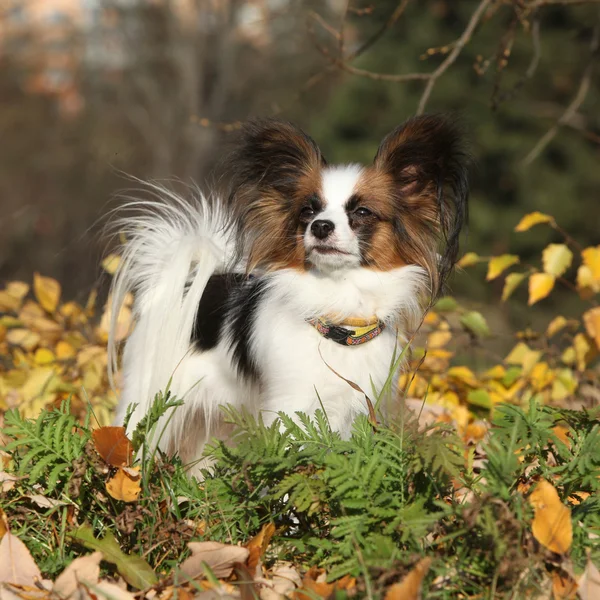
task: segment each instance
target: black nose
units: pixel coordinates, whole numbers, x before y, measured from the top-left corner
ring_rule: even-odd
[[[316,238],[321,240],[326,239],[329,235],[334,229],[334,223],[329,220],[317,220],[312,223],[311,227],[311,231]]]

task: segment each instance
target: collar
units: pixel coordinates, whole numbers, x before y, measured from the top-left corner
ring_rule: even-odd
[[[317,317],[305,320],[316,329],[324,338],[329,339],[341,345],[348,346],[353,346],[365,343],[377,337],[386,328],[384,323],[375,316],[369,319],[351,318],[345,319],[343,323],[334,324],[331,319],[324,317]]]

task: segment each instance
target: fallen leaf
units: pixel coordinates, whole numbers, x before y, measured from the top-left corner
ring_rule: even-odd
[[[529,499],[530,503],[534,509],[534,517],[532,523],[532,532],[538,542],[553,552],[560,554],[565,554],[569,551],[572,541],[572,531],[571,514],[569,508],[563,505],[554,486],[545,480],[541,480],[536,486]]]
[[[540,212],[536,212],[530,213],[524,216],[520,221],[515,228],[515,232],[523,232],[528,230],[532,227],[538,224],[545,223],[554,223],[554,218],[550,216]]]
[[[211,541],[205,542],[187,542],[192,555],[183,562],[180,567],[181,571],[187,576],[193,579],[205,577],[206,570],[207,566],[216,578],[227,578],[232,574],[234,563],[245,563],[249,555],[249,549],[239,546],[229,545]]]
[[[3,509],[0,506],[0,539],[4,536],[7,531],[9,531],[8,522],[7,517]]]
[[[16,329],[12,329],[6,333],[6,340],[10,343],[19,346],[25,350],[30,351],[37,347],[41,339],[40,335],[33,331],[26,329],[18,328]]]
[[[80,583],[88,585],[97,585],[100,572],[100,562],[103,557],[102,552],[97,551],[88,555],[79,557],[69,564],[58,577],[55,582],[52,590],[64,598],[68,598],[74,595],[78,588]]]
[[[518,255],[505,254],[503,255],[491,258],[488,264],[487,281],[490,281],[496,278],[508,268],[520,262]]]
[[[247,562],[247,567],[252,574],[255,570],[266,550],[274,534],[276,529],[274,524],[268,523],[263,526],[258,534],[253,537],[246,545],[249,552],[249,556]]]
[[[106,489],[109,495],[114,499],[126,502],[133,502],[137,500],[141,491],[139,467],[134,467],[127,470],[119,468],[115,475],[107,482]],[[136,470],[136,476],[132,476],[131,471]]]
[[[586,330],[587,334],[594,340],[597,347],[600,351],[600,307],[594,307],[583,314],[583,320]]]
[[[68,504],[68,502],[48,498],[40,494],[29,494],[24,497],[30,498],[29,499],[41,508],[54,508],[59,506],[63,506]]]
[[[502,301],[505,302],[510,297],[520,284],[526,277],[526,273],[511,273],[506,276],[505,282],[502,293]]]
[[[96,539],[90,526],[83,525],[68,534],[75,541],[90,549],[102,552],[104,560],[115,565],[121,576],[133,587],[140,590],[146,589],[154,585],[158,582],[158,578],[150,566],[141,556],[133,555],[127,555],[122,551],[112,533],[108,532],[103,539]]]
[[[35,586],[36,582],[42,579],[40,571],[33,559],[28,549],[22,541],[8,531],[5,533],[0,542],[0,583],[9,583],[27,586]]]
[[[546,273],[533,273],[529,279],[529,299],[528,303],[530,306],[547,297],[554,287],[555,282],[555,278],[553,275]]]
[[[118,426],[101,427],[93,431],[92,436],[96,450],[107,464],[117,467],[124,466],[130,466],[133,460],[134,453],[132,444],[128,438],[124,427]]]
[[[34,273],[34,279],[33,286],[34,294],[39,303],[47,312],[51,313],[55,312],[59,302],[61,293],[61,288],[59,283],[55,280],[51,278],[42,276],[38,273]]]
[[[552,584],[553,600],[576,600],[577,596],[578,588],[577,582],[564,571],[559,572],[555,570],[552,574]]]
[[[400,582],[393,585],[388,589],[385,596],[385,600],[419,600],[421,597],[422,582],[429,569],[432,562],[432,558],[426,557],[418,562],[415,566]]]
[[[598,569],[592,561],[589,555],[584,572],[580,578],[578,583],[579,585],[579,595],[581,600],[597,600],[600,596],[600,573]]]
[[[23,478],[22,477],[18,477],[12,474],[0,470],[0,489],[3,493],[9,491],[14,488],[16,482]]]
[[[97,598],[100,600],[135,600],[136,598],[133,594],[126,590],[121,588],[117,584],[106,581],[102,581],[97,584],[90,587],[89,591],[91,598]]]
[[[259,596],[261,600],[281,600],[287,596],[302,585],[302,580],[297,570],[290,563],[278,563],[270,570],[271,579],[257,579],[256,581],[261,584],[259,591]]]

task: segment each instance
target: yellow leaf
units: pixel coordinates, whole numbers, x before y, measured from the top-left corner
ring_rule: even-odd
[[[568,323],[567,319],[562,316],[556,316],[550,323],[547,328],[546,333],[546,337],[551,337],[563,329]]]
[[[27,294],[30,288],[29,284],[19,281],[12,281],[7,284],[6,288],[6,292],[10,295],[17,299],[22,300]]]
[[[437,349],[444,347],[452,338],[452,333],[449,331],[436,331],[431,333],[428,337],[428,348]]]
[[[496,365],[485,372],[483,377],[486,379],[503,379],[506,374],[506,369],[501,365]]]
[[[57,309],[61,293],[61,288],[59,283],[55,280],[51,278],[41,276],[39,273],[34,273],[34,294],[40,305],[48,312],[53,313]]]
[[[546,362],[539,362],[533,366],[529,374],[530,379],[533,387],[537,392],[552,384],[555,378],[555,374]]]
[[[488,270],[486,279],[489,281],[494,279],[511,266],[518,264],[520,260],[518,256],[509,254],[506,254],[491,258],[488,264]]]
[[[575,336],[573,342],[573,346],[575,350],[577,368],[581,373],[591,361],[595,354],[588,338],[584,334],[580,333]]]
[[[515,228],[515,232],[523,232],[528,230],[532,227],[538,224],[545,223],[554,223],[554,218],[550,216],[536,211],[537,212],[530,213],[524,216]]]
[[[111,275],[114,275],[118,268],[120,264],[121,257],[118,255],[113,253],[105,257],[101,264],[105,271]]]
[[[561,361],[568,365],[575,365],[577,358],[575,350],[573,346],[568,346],[563,352],[561,356]]]
[[[55,351],[57,359],[62,360],[73,358],[76,356],[76,350],[72,345],[65,341],[61,340],[56,345]]]
[[[541,352],[532,350],[523,342],[518,342],[505,359],[508,364],[522,366],[528,365],[530,368],[538,361],[541,354]]]
[[[14,297],[5,291],[0,291],[0,311],[5,312],[14,312],[18,311],[21,303],[20,300]]]
[[[29,351],[33,350],[40,342],[40,336],[35,332],[25,329],[12,329],[6,333],[6,339],[9,343],[17,345],[26,350]]]
[[[529,299],[528,303],[530,306],[542,299],[548,296],[554,287],[555,279],[553,275],[546,273],[533,273],[529,279]]]
[[[545,272],[556,277],[562,276],[572,263],[573,255],[572,251],[564,244],[549,244],[544,250],[542,254],[542,263]]]
[[[472,252],[468,252],[458,261],[457,266],[463,268],[469,267],[474,265],[478,263],[481,259],[476,253]]]
[[[50,364],[54,362],[56,358],[53,352],[46,348],[38,348],[35,353],[34,360],[35,364],[42,366]]]
[[[141,491],[140,480],[139,467],[131,467],[126,469],[119,467],[117,473],[107,482],[106,487],[108,494],[115,499],[126,502],[133,502],[137,500]]]
[[[595,247],[588,247],[581,252],[584,265],[589,268],[593,279],[600,282],[600,245]]]
[[[578,382],[573,373],[573,372],[568,369],[556,370],[556,378],[554,381],[550,395],[550,400],[557,402],[561,402],[573,394],[576,390],[578,386]]]
[[[447,375],[448,376],[463,382],[470,386],[474,387],[478,385],[478,381],[473,372],[468,367],[462,366],[455,366],[457,367],[452,367],[448,370]]]
[[[583,316],[583,320],[586,330],[587,334],[594,340],[598,349],[600,350],[600,307],[594,307],[586,312]]]
[[[526,273],[511,273],[507,275],[503,289],[502,296],[502,301],[505,302],[512,294],[520,284],[526,277]]]
[[[556,490],[553,485],[545,480],[541,480],[529,498],[530,503],[534,510],[534,517],[532,523],[532,532],[538,542],[553,552],[560,554],[565,554],[569,551],[572,541],[572,527],[570,510],[562,504]]]

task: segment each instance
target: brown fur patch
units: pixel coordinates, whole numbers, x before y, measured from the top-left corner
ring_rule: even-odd
[[[248,270],[258,269],[272,270],[286,268],[305,269],[304,247],[299,219],[300,212],[310,196],[321,195],[321,168],[325,162],[315,142],[301,130],[287,122],[274,120],[263,120],[249,123],[244,130],[237,150],[232,157],[230,167],[232,179],[229,201],[234,211],[241,233],[239,246],[248,256]]]

